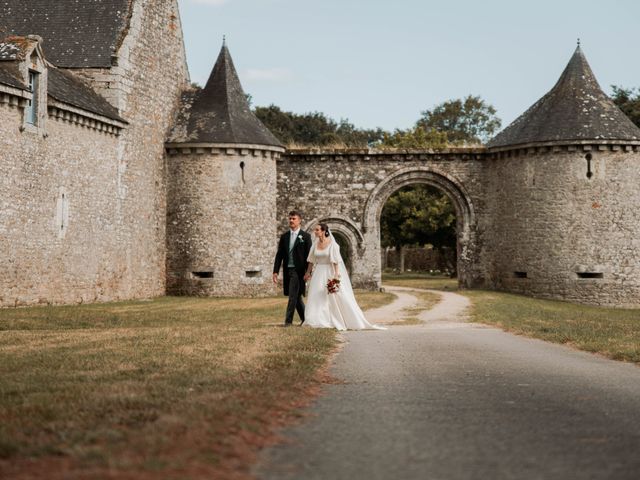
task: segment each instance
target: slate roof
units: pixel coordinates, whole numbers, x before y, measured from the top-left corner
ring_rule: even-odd
[[[221,51],[207,83],[203,89],[184,93],[181,117],[168,142],[251,144],[282,147],[281,143],[252,112],[240,83],[227,46],[223,44]]]
[[[88,85],[69,71],[62,70],[50,65],[47,69],[48,82],[47,87],[48,95],[52,98],[66,104],[119,121],[125,122],[118,114],[118,110]],[[29,90],[19,70],[20,59],[24,58],[26,39],[22,37],[10,37],[0,43],[0,83],[23,90]]]
[[[640,130],[613,102],[601,89],[579,45],[556,85],[524,113],[489,142],[487,146],[492,148],[537,143],[600,140],[640,141]]]
[[[0,61],[8,61],[17,60],[20,52],[20,48],[15,44],[11,42],[6,41],[4,42],[0,42]]]
[[[9,36],[0,41],[0,83],[23,90],[27,90],[27,86],[23,84],[22,77],[18,66],[19,62],[24,60],[27,50],[31,41],[24,37]]]
[[[48,70],[48,92],[49,96],[61,102],[113,119],[127,123],[118,114],[118,110],[114,107],[105,99],[93,90],[86,84],[71,73],[67,71],[50,67]]]
[[[0,61],[0,83],[16,88],[23,90],[25,90],[28,88],[19,80],[20,74],[18,68],[17,62]]]
[[[131,5],[131,0],[0,0],[0,34],[13,34],[25,36],[31,34],[40,35],[43,39],[43,49],[48,60],[57,66],[69,68],[111,67],[111,56],[116,52],[128,23]]]

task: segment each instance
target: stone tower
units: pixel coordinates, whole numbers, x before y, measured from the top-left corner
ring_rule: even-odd
[[[168,294],[232,296],[258,296],[275,293],[270,280],[276,233],[276,161],[284,150],[279,142],[251,111],[227,47],[224,43],[205,88],[185,92],[180,116],[167,144],[168,159],[167,220],[167,290]]]
[[[640,171],[640,131],[602,91],[579,45],[556,85],[543,97],[489,143],[488,207],[493,213],[493,225],[484,244],[493,252],[493,264],[490,269],[492,287],[531,295],[594,304],[626,306],[640,304]]]

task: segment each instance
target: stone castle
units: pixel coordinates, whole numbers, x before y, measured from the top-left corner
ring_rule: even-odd
[[[316,150],[288,152],[251,112],[225,44],[203,89],[190,86],[177,0],[57,0],[0,0],[0,156],[2,196],[0,223],[0,306],[94,302],[151,297],[165,294],[243,296],[276,294],[270,276],[278,231],[292,207],[305,211],[304,229],[326,221],[349,250],[353,283],[369,289],[381,286],[379,213],[388,197],[403,186],[424,182],[449,194],[457,210],[459,278],[461,286],[489,288],[592,304],[623,306],[640,306],[640,153],[640,131],[602,92],[579,46],[554,88],[484,147],[432,151]]]

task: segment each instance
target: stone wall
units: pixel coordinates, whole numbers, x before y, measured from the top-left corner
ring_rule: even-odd
[[[117,298],[125,272],[125,265],[118,261],[120,246],[116,230],[117,194],[117,153],[118,139],[114,134],[106,133],[49,117],[45,125],[47,136],[20,129],[24,110],[4,104],[0,106],[0,137],[4,139],[0,163],[3,174],[0,178],[0,189],[3,193],[0,220],[0,306],[11,306],[44,303],[79,303]]]
[[[448,275],[451,270],[455,267],[453,255],[455,252],[448,251],[444,254],[440,251],[427,246],[423,247],[414,246],[404,247],[404,263],[405,271],[410,272],[428,272]],[[394,247],[383,248],[381,259],[383,271],[387,269],[395,271],[400,271],[401,261],[401,255]]]
[[[3,202],[12,207],[3,211],[0,228],[10,233],[0,239],[3,243],[0,258],[3,268],[0,292],[3,305],[43,303],[66,303],[150,297],[164,294],[166,279],[166,175],[164,145],[168,130],[173,122],[181,92],[189,82],[176,0],[135,0],[129,26],[117,55],[117,65],[109,70],[92,69],[74,72],[81,75],[120,109],[120,115],[130,123],[118,137],[48,117],[45,137],[18,131],[22,111],[0,104],[1,136],[9,143],[0,157],[4,174]],[[54,216],[63,191],[67,194],[69,225],[65,239],[59,240],[54,230]]]
[[[239,146],[239,148],[191,148],[171,149],[168,159],[167,266],[168,273],[167,290],[169,294],[187,295],[240,296],[264,296],[277,293],[270,279],[276,247],[276,161],[279,153],[260,146]]]
[[[484,286],[490,258],[484,245],[484,233],[491,223],[486,207],[485,163],[482,149],[453,149],[437,152],[413,152],[395,153],[372,151],[295,151],[283,156],[278,163],[278,218],[282,231],[286,228],[287,211],[301,209],[304,215],[303,226],[309,231],[318,222],[323,221],[350,241],[352,248],[352,280],[357,287],[378,288],[381,282],[380,242],[379,221],[382,208],[390,195],[405,185],[425,183],[439,188],[450,196],[458,212],[459,252],[459,278],[462,286]]]
[[[490,173],[487,177],[490,191],[488,209],[493,213],[495,221],[486,238],[494,254],[489,282],[494,288],[542,297],[592,304],[620,306],[637,306],[640,302],[640,191],[637,187],[640,183],[640,151],[637,147],[586,146],[546,147],[502,154],[489,161]],[[590,158],[592,177],[587,177],[588,166],[587,154]]]
[[[306,215],[304,224],[307,229],[324,220],[351,241],[354,284],[374,289],[380,285],[379,215],[385,200],[400,187],[412,183],[427,183],[440,188],[451,196],[458,212],[460,282],[462,286],[491,288],[547,298],[561,299],[589,304],[621,306],[637,306],[640,302],[640,242],[637,233],[640,229],[640,171],[640,146],[564,145],[499,152],[464,150],[424,153],[336,152],[291,152],[278,163],[278,216],[282,229],[286,228],[286,213],[293,208],[301,209]],[[587,177],[589,162],[591,175]]]
[[[173,0],[135,0],[128,28],[118,51],[116,63],[110,70],[92,69],[80,73],[91,82],[95,89],[120,109],[120,115],[129,122],[128,128],[123,131],[118,149],[117,179],[119,204],[117,226],[120,248],[118,261],[126,265],[121,291],[117,294],[122,298],[134,298],[161,295],[165,293],[166,225],[166,171],[164,155],[164,143],[174,119],[181,93],[188,83],[188,74],[177,2]]]

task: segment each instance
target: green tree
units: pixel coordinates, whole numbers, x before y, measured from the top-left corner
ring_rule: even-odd
[[[313,112],[302,114],[298,114],[281,110],[278,106],[272,105],[266,107],[256,107],[254,111],[256,115],[278,139],[286,145],[318,147],[333,145],[362,148],[379,141],[383,135],[382,129],[359,129],[347,120],[343,119],[337,122],[320,112]]]
[[[640,127],[640,88],[635,89],[631,88],[627,89],[613,85],[612,88],[613,92],[612,99],[617,106],[629,117],[634,124]]]
[[[495,108],[477,96],[470,95],[462,99],[448,100],[436,106],[432,109],[423,111],[421,116],[416,125],[428,131],[433,130],[447,134],[449,142],[455,145],[476,144],[485,142],[497,132],[501,125],[501,120],[497,117]]]
[[[455,209],[449,197],[441,191],[431,186],[419,184],[404,187],[393,194],[386,203],[381,214],[381,241],[383,247],[394,247],[401,257],[401,266],[405,246],[412,245],[420,246],[431,245],[442,254],[447,261],[449,270],[455,274],[456,264],[456,244],[457,238]]]
[[[427,130],[417,126],[412,129],[404,130],[397,129],[392,133],[383,132],[381,141],[375,146],[381,148],[393,148],[416,149],[445,148],[448,144],[448,138],[447,133],[434,130],[436,129]]]

